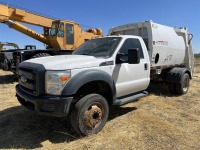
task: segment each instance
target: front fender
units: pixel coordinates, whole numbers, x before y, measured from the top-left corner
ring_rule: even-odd
[[[109,84],[109,85],[112,90],[113,98],[115,98],[116,94],[116,88],[114,82],[112,78],[108,73],[101,70],[93,69],[91,70],[86,70],[81,72],[77,74],[69,80],[69,81],[64,88],[62,92],[62,95],[72,95],[76,93],[80,88],[81,87],[87,83],[93,81],[103,81]]]

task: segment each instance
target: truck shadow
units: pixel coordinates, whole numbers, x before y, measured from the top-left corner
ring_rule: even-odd
[[[170,93],[169,88],[168,90],[168,85],[164,83],[160,82],[156,82],[158,83],[150,83],[149,88],[148,86],[147,91],[150,93],[148,94],[153,94],[159,96],[161,96],[174,97],[178,96],[178,95]]]
[[[17,76],[14,74],[10,74],[6,75],[0,75],[0,84],[8,84],[13,83],[18,81]]]
[[[40,116],[32,112],[30,112],[25,109],[21,106],[15,106],[17,107],[12,107],[4,110],[0,112],[0,133],[1,131],[0,138],[0,149],[19,149],[17,148],[27,149],[42,148],[43,146],[43,142],[48,141],[52,142],[53,143],[60,143],[67,142],[67,143],[83,138],[78,135],[73,131],[69,122],[69,118],[60,118]],[[108,121],[126,114],[138,108],[122,107],[114,106],[111,111]]]

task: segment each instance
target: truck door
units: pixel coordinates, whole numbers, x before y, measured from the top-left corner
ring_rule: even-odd
[[[150,72],[149,67],[149,62],[147,58],[148,57],[146,54],[144,55],[139,39],[129,38],[125,40],[125,41],[121,48],[120,47],[119,53],[121,53],[125,56],[119,58],[124,60],[120,63],[118,65],[117,63],[113,73],[113,74],[116,85],[117,95],[117,97],[125,96],[137,92],[144,90],[147,88],[150,80],[149,75]],[[128,55],[128,50],[133,48],[139,48],[140,54],[140,63],[138,64],[128,64],[128,58],[127,53]]]

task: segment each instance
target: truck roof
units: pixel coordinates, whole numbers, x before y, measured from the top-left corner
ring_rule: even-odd
[[[100,38],[111,37],[116,37],[129,38],[142,38],[140,36],[132,35],[108,35]]]

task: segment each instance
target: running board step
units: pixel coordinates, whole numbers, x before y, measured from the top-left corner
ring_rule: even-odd
[[[144,97],[148,95],[148,92],[146,91],[142,91],[142,92],[129,96],[121,99],[117,99],[115,103],[113,104],[116,105],[122,105],[136,100],[140,98]]]

